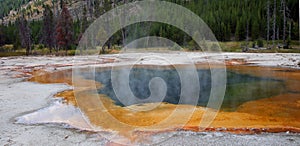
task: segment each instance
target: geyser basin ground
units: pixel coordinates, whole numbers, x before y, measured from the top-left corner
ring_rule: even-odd
[[[110,86],[109,67],[104,67],[97,70],[96,81],[96,85],[98,88],[98,95],[89,92],[89,86],[84,86],[86,90],[80,91],[79,96],[76,103],[73,91],[66,91],[59,94],[70,102],[76,105],[81,103],[81,110],[88,118],[92,124],[105,129],[117,131],[122,135],[132,137],[133,131],[143,131],[135,127],[152,125],[159,123],[164,123],[154,127],[154,131],[178,129],[197,131],[229,131],[239,133],[282,132],[290,131],[295,132],[299,132],[300,124],[300,90],[299,83],[300,77],[299,70],[290,69],[246,66],[238,65],[240,66],[227,66],[228,72],[228,87],[225,95],[224,104],[214,120],[208,128],[204,129],[199,129],[199,125],[201,118],[205,111],[204,105],[206,104],[208,92],[201,93],[198,107],[187,105],[177,105],[177,98],[180,93],[175,89],[181,85],[176,83],[176,74],[170,69],[158,69],[154,70],[146,66],[132,69],[131,79],[135,75],[138,79],[138,74],[147,72],[148,74],[141,79],[139,83],[132,84],[131,88],[137,96],[146,97],[149,95],[147,83],[150,77],[159,76],[163,78],[171,77],[175,79],[172,83],[167,81],[168,87],[171,91],[167,91],[167,98],[154,109],[146,112],[140,112],[129,110],[143,106],[152,106],[153,103],[139,103],[125,108],[114,96]],[[61,81],[56,77],[63,77],[68,78],[71,74],[71,70],[67,70],[39,76],[35,76],[32,80],[47,83]],[[194,112],[186,124],[187,125],[178,125],[183,119],[185,112],[178,113],[175,118],[167,123],[162,122],[178,107],[182,111],[192,108],[196,108]],[[209,81],[209,72],[206,65],[197,65],[200,81],[205,82]],[[82,80],[83,85],[95,85],[95,81],[87,78]],[[99,100],[101,100],[105,109],[93,106]],[[201,86],[200,90],[209,91],[209,84]],[[120,122],[133,126],[132,127],[120,126]],[[119,122],[116,122],[110,118],[112,117]],[[138,89],[135,85],[138,85]]]
[[[231,53],[223,53],[229,65],[238,65],[242,62],[252,64],[259,67],[239,66],[227,66],[228,69],[253,76],[272,78],[276,80],[283,80],[286,87],[287,94],[281,94],[277,96],[264,99],[247,102],[243,104],[234,112],[220,112],[212,126],[218,127],[219,126],[230,127],[226,129],[222,128],[208,129],[206,130],[219,131],[230,130],[237,133],[242,133],[253,130],[271,132],[276,132],[291,131],[288,133],[264,133],[256,135],[239,135],[214,132],[210,133],[178,132],[170,132],[176,135],[161,144],[164,145],[171,145],[175,144],[182,145],[279,145],[300,145],[299,134],[292,134],[291,128],[295,130],[295,125],[299,120],[299,69],[298,63],[300,59],[300,54],[283,54],[279,53],[275,54]],[[40,57],[18,57],[0,58],[0,87],[0,102],[1,106],[0,110],[1,116],[0,141],[1,145],[11,144],[22,145],[30,145],[34,144],[47,145],[100,145],[109,144],[108,140],[96,138],[84,132],[80,132],[68,129],[65,129],[60,126],[37,121],[30,121],[35,125],[14,124],[15,118],[21,116],[25,115],[25,117],[30,113],[40,113],[39,109],[46,110],[53,105],[53,94],[71,88],[57,84],[41,84],[24,82],[21,77],[30,77],[33,71],[39,70],[35,74],[35,79],[41,83],[73,83],[69,77],[73,74],[69,71],[62,71],[70,68],[73,63],[73,57],[51,57],[44,56]],[[121,63],[125,63],[128,58],[122,59],[116,57],[116,55],[103,55],[99,59],[100,66],[110,66],[109,62],[119,59]],[[195,62],[202,62],[202,53],[193,52],[189,54],[194,58]],[[71,91],[66,91],[58,94],[61,98],[62,96],[69,97],[68,101],[73,100]],[[73,126],[72,121],[63,117],[61,122]],[[81,65],[86,66],[92,63],[86,61],[85,56],[83,56]],[[198,130],[191,125],[185,130]],[[209,58],[218,58],[218,56],[208,54]],[[63,102],[63,107],[72,106]],[[158,137],[165,136],[164,134],[154,134]],[[46,113],[51,115],[62,116],[55,113]],[[272,68],[260,66],[271,66]],[[131,57],[136,58],[133,54]],[[51,72],[45,73],[41,71]],[[174,54],[167,54],[168,56]]]

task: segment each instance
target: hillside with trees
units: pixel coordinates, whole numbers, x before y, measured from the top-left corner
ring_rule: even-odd
[[[11,11],[18,11],[22,5],[26,4],[31,0],[0,0],[1,5],[0,8],[0,18],[4,18],[3,17],[8,15]]]
[[[84,1],[76,0],[69,0],[65,1],[61,0],[54,1],[44,0],[36,0],[30,3],[40,9],[34,13],[28,13],[27,12],[33,12],[32,7],[26,0],[9,0],[10,4],[6,5],[1,5],[0,18],[10,18],[6,16],[15,11],[16,19],[5,19],[0,26],[0,46],[12,44],[11,50],[14,51],[25,47],[29,55],[32,49],[41,48],[48,48],[49,51],[70,50],[75,49],[83,33],[96,18],[113,8],[133,0],[88,0]],[[238,41],[246,41],[246,46],[251,45],[247,42],[253,42],[253,45],[264,46],[268,48],[276,48],[279,44],[288,49],[292,40],[299,40],[299,0],[247,0],[243,1],[237,0],[192,0],[188,1],[176,0],[166,0],[184,6],[198,15],[204,20],[212,30],[218,40],[223,42]],[[152,22],[143,22],[126,27],[119,31],[106,42],[106,48],[110,49],[114,46],[122,46],[140,37],[147,36],[156,36],[165,37],[179,44],[191,49],[201,49],[194,46],[193,40],[182,31],[172,26],[164,24]],[[1,47],[0,51],[5,51],[5,47]],[[0,0],[5,4],[8,0]],[[29,17],[34,15],[37,17]],[[25,10],[20,8],[27,8]]]

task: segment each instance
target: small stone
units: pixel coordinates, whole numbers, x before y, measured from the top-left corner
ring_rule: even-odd
[[[66,139],[70,136],[68,135],[67,135],[63,138]]]

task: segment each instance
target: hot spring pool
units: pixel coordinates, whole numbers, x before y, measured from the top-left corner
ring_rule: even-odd
[[[25,115],[21,123],[42,123],[45,121],[57,121],[61,122],[65,121],[71,125],[75,122],[78,129],[94,128],[98,129],[113,130],[126,137],[134,137],[134,131],[143,131],[145,127],[149,130],[160,131],[176,129],[199,131],[223,131],[236,132],[256,133],[263,132],[283,132],[290,131],[299,132],[300,122],[299,118],[300,104],[300,81],[299,70],[249,66],[227,66],[227,78],[225,95],[220,111],[206,108],[211,91],[212,82],[210,69],[204,66],[197,66],[197,73],[200,84],[199,88],[200,92],[196,105],[182,104],[179,102],[182,86],[178,72],[173,67],[147,66],[139,66],[131,69],[129,75],[129,86],[134,96],[140,99],[147,99],[151,94],[151,88],[149,84],[153,78],[160,78],[165,82],[166,88],[166,93],[163,99],[159,98],[153,98],[145,102],[135,101],[130,104],[125,106],[118,98],[115,93],[113,88],[111,74],[111,67],[94,68],[92,73],[90,68],[84,68],[80,69],[82,73],[78,80],[81,86],[74,90],[67,90],[56,95],[64,98],[67,103],[62,103],[45,108],[30,115]],[[37,81],[43,83],[68,83],[72,86],[72,70],[65,70],[34,77],[30,81]],[[217,111],[216,115],[211,122],[208,127],[199,129],[200,124],[207,111]],[[68,114],[80,119],[82,113],[91,125],[79,123],[75,120],[66,119]],[[56,116],[46,116],[54,119],[40,119],[42,114],[52,115]],[[155,107],[150,110],[144,111],[134,110],[146,107]],[[73,109],[71,113],[61,107]],[[67,111],[62,114],[55,111]],[[121,70],[115,69],[116,74]],[[61,106],[61,104],[66,104],[66,106]],[[130,99],[130,97],[124,99]]]
[[[227,70],[227,80],[225,96],[222,105],[221,110],[228,111],[234,111],[242,104],[249,101],[275,96],[287,92],[283,81],[281,80],[268,77],[259,77],[246,74],[239,73],[232,70]],[[164,80],[167,86],[167,91],[165,96],[162,101],[163,102],[174,104],[178,104],[181,96],[181,84],[179,75],[175,69],[166,69],[158,68],[154,69],[140,67],[131,69],[129,77],[129,85],[131,90],[136,97],[140,99],[145,99],[149,97],[151,93],[149,87],[149,83],[153,78],[158,77]],[[116,95],[112,86],[111,77],[111,70],[97,68],[95,74],[95,81],[99,82],[104,85],[102,88],[98,89],[98,93],[106,95],[114,101],[116,105],[121,106],[125,105],[120,101]],[[197,69],[198,76],[200,85],[200,90],[199,99],[197,105],[200,106],[206,106],[211,93],[211,71],[208,69]],[[152,103],[161,102],[161,99],[157,98],[156,100],[155,98],[148,102]],[[145,104],[137,102],[132,102],[135,104]],[[119,70],[114,70],[117,72]]]

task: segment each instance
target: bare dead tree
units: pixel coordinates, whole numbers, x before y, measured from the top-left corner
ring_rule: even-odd
[[[31,36],[30,32],[31,33],[27,20],[26,20],[24,15],[20,17],[18,23],[19,35],[21,42],[22,47],[25,47],[26,49],[26,55],[29,55],[31,52],[31,47],[32,43],[31,40]]]
[[[267,48],[269,48],[269,42],[270,28],[270,1],[268,0],[267,3]]]
[[[73,41],[73,25],[72,27],[73,20],[67,7],[64,5],[61,13],[56,26],[56,37],[55,35],[57,42],[58,46],[65,49],[65,52],[67,56],[67,53],[68,49],[70,49]]]
[[[282,33],[283,38],[283,42],[285,45],[286,41],[286,4],[285,0],[281,0],[281,2],[282,10],[281,10],[283,14],[283,35]]]
[[[273,34],[272,38],[273,42],[273,47],[275,45],[276,31],[276,4],[277,0],[274,0],[273,16]]]
[[[246,48],[248,51],[248,47],[249,35],[249,20],[247,20],[246,33]]]
[[[43,30],[43,36],[42,41],[45,45],[46,46],[49,48],[50,52],[51,53],[52,53],[52,49],[54,46],[54,35],[55,37],[54,33],[55,32],[54,29],[55,24],[54,26],[53,14],[49,6],[46,6],[45,9],[43,19],[43,27],[42,32]]]
[[[124,28],[121,29],[122,37],[122,42],[123,48],[125,46],[126,42],[126,29]],[[123,20],[119,19],[121,20],[119,20],[120,24],[125,24],[124,20],[125,22],[126,20],[125,19]],[[122,3],[125,4],[129,2],[127,0],[123,0]],[[125,15],[125,12],[123,12],[123,15]],[[119,18],[124,18],[125,16],[121,17]]]
[[[86,3],[89,15],[90,19],[93,20],[93,11],[94,7],[93,9],[94,0],[86,0],[87,3]]]
[[[291,39],[291,20],[289,23],[289,39]]]
[[[281,39],[278,37],[280,36],[279,33],[279,27],[277,27],[277,40]]]

